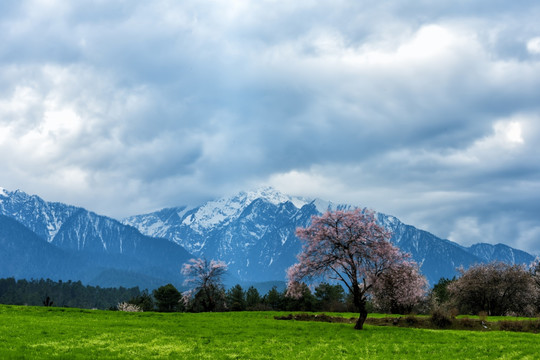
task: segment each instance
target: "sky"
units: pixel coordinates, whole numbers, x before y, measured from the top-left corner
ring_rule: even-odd
[[[0,2],[0,186],[87,208],[98,213],[119,218],[179,205],[195,205],[239,191],[269,185],[285,193],[368,207],[466,246],[479,242],[503,243],[540,255],[540,20],[539,1],[390,0],[274,1],[201,0],[103,1],[8,0]]]

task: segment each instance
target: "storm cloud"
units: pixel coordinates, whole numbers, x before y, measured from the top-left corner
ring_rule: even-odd
[[[465,245],[476,242],[503,243],[540,254],[540,22],[540,5],[535,1],[509,2],[423,1],[288,1],[77,1],[4,1],[0,5],[0,186],[38,194],[48,200],[67,202],[118,218],[165,207],[185,204],[196,205],[213,198],[265,184],[288,193],[369,207]]]

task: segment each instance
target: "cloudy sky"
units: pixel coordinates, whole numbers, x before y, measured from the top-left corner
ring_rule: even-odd
[[[333,0],[329,1],[165,1],[105,1],[5,0],[0,5],[0,187],[37,194],[49,201],[62,201],[117,218],[181,204],[197,205],[210,199],[268,184],[286,193],[360,205],[397,216],[403,221],[465,245],[477,242],[504,243],[540,254],[540,20],[539,1],[400,1]]]

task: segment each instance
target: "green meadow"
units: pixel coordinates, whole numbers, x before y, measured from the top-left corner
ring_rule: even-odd
[[[90,358],[109,359],[148,359],[157,358],[203,359],[431,359],[540,359],[540,334],[497,331],[484,332],[476,331],[436,330],[367,325],[364,331],[355,331],[350,324],[275,320],[273,316],[286,314],[273,312],[187,313],[131,313],[90,310],[0,305],[0,359],[24,359],[28,358],[67,359]]]

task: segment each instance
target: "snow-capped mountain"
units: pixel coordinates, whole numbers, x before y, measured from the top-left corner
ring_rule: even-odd
[[[529,264],[531,261],[531,255],[523,251],[515,249],[503,244],[498,244],[494,245],[483,243],[478,243],[480,244],[475,244],[466,249],[471,253],[482,259],[483,261],[488,262],[495,260],[502,261],[507,263],[518,264]]]
[[[40,245],[43,251],[42,256],[54,258],[55,262],[47,262],[47,266],[42,267],[42,275],[58,279],[84,280],[89,283],[100,285],[113,285],[154,287],[167,282],[181,283],[180,267],[192,256],[180,246],[165,239],[154,239],[142,234],[134,228],[123,224],[116,220],[76,207],[60,203],[47,202],[35,195],[29,195],[21,191],[11,192],[0,188],[0,214],[4,217],[2,226],[12,228],[14,221],[34,235],[33,239],[27,235],[22,236],[17,244],[13,242],[16,233],[24,233],[20,230],[4,234],[0,241],[4,246],[0,245],[5,255],[9,253],[11,257],[18,258],[22,249],[28,248],[25,244],[30,240],[34,245],[37,238],[46,245]],[[34,255],[21,258],[29,269],[33,268],[38,258]],[[25,274],[23,265],[19,264],[20,271],[12,273]],[[36,277],[32,271],[32,277]]]
[[[35,195],[29,195],[21,191],[0,190],[0,276],[35,277],[49,277],[54,279],[79,280],[103,286],[138,286],[152,288],[169,282],[181,287],[180,267],[192,256],[202,256],[225,261],[229,266],[229,284],[285,280],[285,270],[296,261],[301,245],[295,234],[296,227],[308,226],[313,215],[318,215],[329,209],[353,209],[353,205],[337,205],[327,201],[288,196],[268,187],[212,201],[196,208],[180,207],[164,209],[153,213],[134,216],[120,222],[71,205],[47,202]],[[377,220],[393,233],[392,241],[416,260],[432,285],[442,277],[453,277],[457,267],[498,260],[510,263],[530,263],[534,256],[504,245],[477,244],[468,248],[405,224],[395,217],[378,213]]]
[[[182,246],[194,255],[223,260],[229,264],[230,271],[242,281],[258,281],[281,280],[285,279],[285,270],[296,261],[296,256],[302,247],[295,235],[295,228],[308,225],[313,215],[319,215],[328,209],[353,209],[353,205],[339,205],[317,199],[308,199],[288,196],[268,187],[250,192],[242,192],[236,195],[209,202],[200,207],[191,209],[181,207],[165,209],[153,213],[129,217],[122,222],[133,226],[146,235],[166,238]],[[442,277],[451,277],[457,274],[456,268],[462,266],[467,267],[476,263],[498,260],[513,263],[530,263],[533,259],[533,255],[501,245],[481,244],[482,252],[478,246],[467,248],[450,241],[441,239],[430,233],[402,223],[396,217],[377,213],[378,222],[393,232],[391,241],[404,251],[410,253],[432,285]],[[509,249],[520,256],[509,257]]]
[[[9,191],[0,187],[0,213],[16,220],[23,224],[28,228],[46,241],[51,242],[62,226],[64,222],[80,209],[65,204],[54,202],[47,202],[35,195],[29,195],[19,190],[13,191]]]
[[[319,213],[315,204],[304,199],[286,196],[269,187],[250,192],[242,192],[234,196],[209,202],[200,207],[188,210],[184,207],[165,209],[150,214],[134,216],[124,220],[125,224],[132,225],[148,236],[166,238],[177,243],[194,255],[223,260],[228,263],[230,274],[243,281],[260,281],[283,280],[286,268],[296,261],[296,256],[301,246],[295,235],[296,227],[308,225],[312,215]]]

